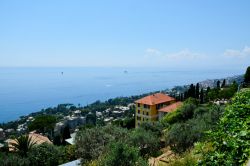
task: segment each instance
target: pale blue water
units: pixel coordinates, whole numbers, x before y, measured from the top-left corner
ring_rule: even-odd
[[[104,100],[120,96],[127,96],[140,94],[152,91],[161,90],[172,87],[176,85],[181,85],[193,83],[207,79],[220,78],[240,74],[241,74],[245,71],[230,70],[232,71],[224,70],[189,71],[171,71],[164,69],[129,68],[0,68],[0,122],[5,122],[17,119],[22,115],[26,115],[30,113],[39,111],[43,108],[54,106],[63,103],[69,103],[85,105],[93,102],[97,100]],[[124,69],[128,71],[128,73],[124,73]],[[65,73],[62,76],[61,72]]]

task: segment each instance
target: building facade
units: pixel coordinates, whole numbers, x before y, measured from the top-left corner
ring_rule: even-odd
[[[154,123],[154,122],[158,121],[158,119],[162,117],[162,112],[160,115],[160,110],[177,102],[176,101],[176,99],[169,96],[165,94],[161,93],[155,93],[157,94],[150,95],[135,101],[136,106],[135,121],[135,127],[141,126],[140,125],[141,123],[146,122],[150,122]],[[173,110],[172,108],[171,112]],[[174,105],[177,106],[176,104]]]

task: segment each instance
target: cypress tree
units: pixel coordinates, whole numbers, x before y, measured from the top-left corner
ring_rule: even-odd
[[[199,99],[199,83],[197,83],[195,89],[195,98],[198,99]]]
[[[70,138],[71,138],[70,133],[70,129],[68,125],[65,127],[64,127],[62,135],[63,139],[64,140]]]
[[[220,89],[220,81],[218,79],[217,84],[217,89]]]
[[[201,88],[200,97],[200,103],[203,104],[204,102],[204,92],[203,88]]]
[[[226,85],[226,80],[224,79],[221,86],[223,89]]]
[[[244,76],[244,83],[250,83],[250,66],[249,66],[246,71],[245,75]]]

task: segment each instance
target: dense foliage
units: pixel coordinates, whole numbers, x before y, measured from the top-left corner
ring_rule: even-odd
[[[205,155],[203,163],[211,165],[240,165],[244,164],[250,155],[250,96],[250,90],[246,90],[239,93],[232,99],[232,103],[227,107],[225,112],[223,116],[220,120],[218,128],[216,130],[212,130],[209,134],[209,139],[213,144],[214,150]]]
[[[215,106],[198,106],[194,107],[194,106],[190,107],[190,104],[185,104],[175,112],[172,113],[166,116],[164,120],[171,123],[172,124],[166,131],[165,140],[166,138],[166,144],[170,146],[173,151],[180,153],[184,152],[188,149],[193,146],[195,142],[200,141],[204,138],[204,132],[214,128],[219,119],[219,118],[223,112],[223,108],[213,105]],[[170,115],[173,114],[174,116]]]
[[[238,89],[238,84],[236,82],[232,82],[234,83],[229,86],[222,88],[215,88],[209,91],[207,96],[209,100],[224,99],[228,99],[232,98],[237,91]]]
[[[103,126],[105,127],[101,127],[87,128],[83,130],[78,132],[76,136],[76,149],[78,157],[82,158],[82,162],[85,163],[91,160],[95,160],[96,159],[102,154],[103,154],[105,149],[108,144],[109,143],[114,140],[122,140],[127,134],[127,130],[125,129],[113,126]]]
[[[250,66],[249,66],[246,71],[245,75],[244,76],[244,82],[246,83],[250,83]]]
[[[51,115],[39,115],[41,116],[37,116],[34,121],[31,122],[28,126],[28,127],[30,131],[37,130],[39,132],[45,133],[46,132],[51,132],[52,129],[53,131],[56,121],[56,117]]]
[[[27,154],[33,147],[36,143],[37,142],[32,141],[32,139],[33,138],[29,137],[29,135],[23,135],[15,139],[15,142],[11,143],[12,148],[13,146],[13,150],[14,150],[22,156],[27,156]]]
[[[45,143],[42,144],[38,146],[35,146],[29,153],[28,157],[30,161],[30,165],[37,166],[42,166],[46,165],[47,166],[51,166],[58,165],[60,161],[58,160],[63,157],[63,154],[61,150],[57,147],[53,145]]]

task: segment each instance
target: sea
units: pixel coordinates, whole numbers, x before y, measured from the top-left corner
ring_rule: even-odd
[[[2,67],[0,70],[0,123],[16,120],[21,116],[26,115],[30,113],[39,111],[45,108],[57,106],[58,104],[69,103],[84,106],[98,100],[103,101],[112,98],[124,96],[139,95],[139,94],[171,88],[177,85],[185,85],[209,79],[223,78],[225,77],[243,74],[244,71],[237,69],[222,70],[218,69],[196,70],[173,70],[162,68],[127,68],[117,67],[113,68],[105,67],[68,67],[64,68],[52,67],[19,67],[15,68],[7,67]]]

